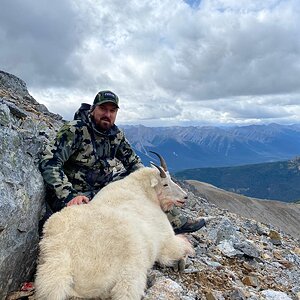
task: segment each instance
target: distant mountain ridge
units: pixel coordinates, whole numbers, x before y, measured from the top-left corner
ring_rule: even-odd
[[[250,197],[272,200],[277,200],[287,202],[295,202],[300,200],[300,157],[291,160],[276,162],[231,167],[209,168],[201,168],[189,169],[175,173],[176,178],[186,180],[195,180],[211,184],[224,190],[240,194]]]
[[[300,154],[300,124],[290,125],[268,124],[270,125],[253,125],[238,127],[221,127],[199,126],[181,127],[177,126],[171,127],[146,127],[141,125],[133,126],[122,126],[128,139],[145,163],[148,164],[152,158],[149,154],[149,150],[157,151],[166,157],[170,171],[177,171],[190,168],[233,166],[266,162],[270,162],[290,159]]]

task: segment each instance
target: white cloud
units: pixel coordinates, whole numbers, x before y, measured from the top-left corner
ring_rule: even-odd
[[[27,82],[29,89],[38,101],[46,104],[50,110],[61,114],[67,119],[71,118],[81,102],[91,102],[100,89],[111,89],[120,96],[121,108],[118,118],[119,123],[153,125],[212,124],[243,124],[271,122],[286,123],[299,122],[300,70],[300,41],[297,37],[300,23],[300,9],[296,0],[274,1],[246,0],[242,1],[228,0],[183,0],[121,1],[99,1],[85,0],[73,2],[69,0],[42,1],[13,1],[3,0],[0,16],[0,63],[2,70],[18,75]]]

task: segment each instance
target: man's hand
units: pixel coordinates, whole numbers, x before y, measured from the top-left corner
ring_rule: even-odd
[[[78,196],[77,196],[71,200],[67,203],[67,206],[78,205],[84,204],[89,202],[90,201],[89,198],[85,197],[87,196],[80,195]]]

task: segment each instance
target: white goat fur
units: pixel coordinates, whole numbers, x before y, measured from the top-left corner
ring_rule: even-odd
[[[189,254],[193,254],[192,246],[183,236],[175,235],[163,209],[169,208],[178,201],[184,201],[186,194],[181,188],[172,181],[168,173],[166,178],[161,178],[158,169],[146,167],[138,170],[121,180],[111,183],[100,191],[89,204],[85,205],[67,207],[51,216],[45,224],[42,239],[40,243],[40,254],[35,283],[37,299],[62,300],[72,296],[83,298],[96,298],[118,300],[138,300],[142,297],[146,284],[146,278],[147,270],[151,268],[156,260],[167,266]]]

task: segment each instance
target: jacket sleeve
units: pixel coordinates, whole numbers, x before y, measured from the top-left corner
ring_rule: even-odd
[[[72,186],[63,170],[64,164],[76,150],[78,142],[80,135],[76,126],[67,123],[60,129],[54,141],[48,145],[42,153],[42,156],[40,161],[39,168],[46,184],[55,192],[56,197],[60,200],[65,204],[75,197],[78,193]]]
[[[144,167],[140,158],[135,152],[130,144],[123,134],[120,145],[118,149],[116,157],[121,161],[125,169],[130,173],[138,169],[139,168]]]

